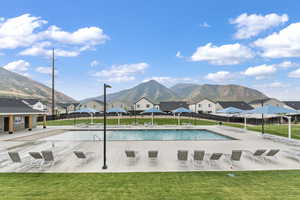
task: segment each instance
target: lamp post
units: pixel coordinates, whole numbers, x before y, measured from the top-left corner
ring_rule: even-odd
[[[103,165],[102,169],[107,169],[106,160],[106,90],[107,88],[111,88],[111,86],[106,84],[104,84],[104,130],[103,134],[104,132],[103,143]]]
[[[264,133],[264,115],[262,112],[262,136]],[[261,101],[262,109],[264,106],[264,100]]]

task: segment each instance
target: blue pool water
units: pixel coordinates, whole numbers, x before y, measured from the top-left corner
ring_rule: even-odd
[[[232,140],[232,138],[222,135],[206,130],[116,130],[112,131],[107,131],[107,140],[112,141],[170,141],[191,140]],[[46,140],[52,140],[73,141],[93,141],[94,139],[101,140],[103,139],[103,131],[69,131],[62,134],[53,136],[46,138]]]

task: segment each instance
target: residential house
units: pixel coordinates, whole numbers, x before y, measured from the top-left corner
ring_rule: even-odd
[[[243,101],[218,101],[216,104],[216,111],[228,108],[228,107],[232,107],[237,108],[243,110],[252,110],[253,108],[252,106],[247,103]]]
[[[255,108],[262,107],[262,103],[264,106],[269,105],[280,107],[286,107],[286,104],[285,103],[273,98],[267,98],[263,99],[260,99],[249,102],[249,106],[250,105]]]
[[[167,101],[165,102],[160,102],[159,105],[159,109],[162,111],[166,112],[170,112],[178,108],[182,107],[188,109],[189,109],[189,104],[188,106],[187,102],[183,101]]]
[[[32,108],[36,110],[43,111],[47,111],[47,105],[38,99],[22,99],[23,102]]]
[[[57,109],[59,112],[59,114],[68,114],[76,110],[76,109],[79,104],[80,103],[57,103]]]
[[[216,102],[213,101],[207,98],[205,98],[197,102],[193,103],[189,105],[189,109],[193,111],[193,112],[200,113],[215,113],[216,111]]]
[[[104,102],[100,100],[94,99],[90,100],[88,100],[80,103],[77,107],[76,110],[87,108],[94,109],[98,111],[99,112],[103,112],[104,110]]]
[[[138,111],[143,111],[154,107],[159,109],[159,105],[158,105],[154,103],[149,99],[145,97],[140,98],[137,102],[136,101],[133,105],[134,110],[140,112]]]
[[[21,100],[17,99],[4,98],[0,98],[0,133],[4,133],[6,132],[11,134],[12,133],[16,131],[28,129],[29,131],[36,127],[37,125],[37,118],[40,114],[44,116],[44,123],[46,119],[46,117],[45,112],[33,109]],[[44,126],[45,128],[45,123]]]

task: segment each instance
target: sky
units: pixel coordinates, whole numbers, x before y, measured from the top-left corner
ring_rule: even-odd
[[[272,97],[284,100],[300,100],[300,4],[297,0],[274,1],[260,1],[256,0],[248,1],[233,0],[223,1],[216,0],[204,1],[191,0],[187,1],[131,0],[114,1],[88,0],[41,1],[33,0],[20,1],[12,0],[1,2],[0,13],[0,67],[29,77],[49,86],[51,82],[51,49],[55,48],[56,84],[57,89],[78,100],[101,95],[103,88],[103,83],[109,83],[112,87],[109,92],[114,92],[130,88],[144,81],[154,79],[169,87],[177,83],[216,84],[238,84],[257,89]]]

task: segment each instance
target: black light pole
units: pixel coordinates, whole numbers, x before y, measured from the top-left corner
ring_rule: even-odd
[[[264,115],[262,112],[262,134],[264,134]],[[264,106],[264,100],[261,101],[262,109]]]
[[[111,88],[111,86],[106,84],[104,84],[104,132],[103,143],[104,141],[103,148],[103,165],[102,169],[107,169],[106,160],[106,90],[107,88]]]

